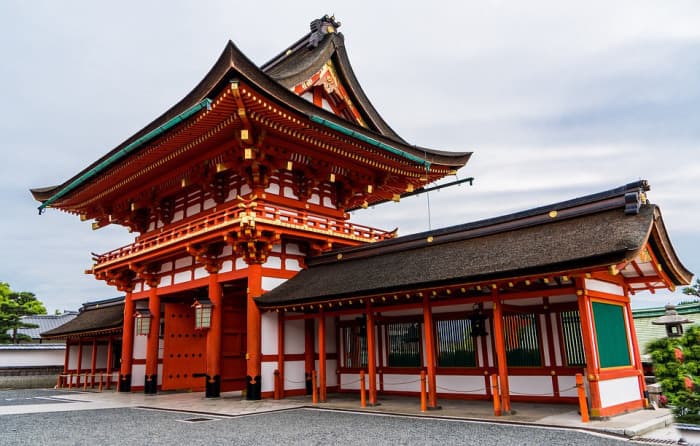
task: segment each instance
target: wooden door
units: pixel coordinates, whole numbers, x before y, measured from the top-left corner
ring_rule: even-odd
[[[221,380],[221,391],[243,390],[246,386],[246,360],[245,355],[247,347],[246,328],[246,295],[241,292],[223,297],[223,325]]]
[[[163,371],[162,390],[204,390],[205,384],[206,362],[206,331],[194,329],[194,311],[189,304],[171,303],[165,303]]]

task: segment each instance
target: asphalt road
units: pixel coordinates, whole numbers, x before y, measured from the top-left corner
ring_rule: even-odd
[[[310,409],[299,409],[236,417],[220,417],[134,408],[113,409],[10,415],[0,415],[0,445],[89,445],[93,446],[124,445],[264,445],[268,446],[291,445],[491,445],[505,446],[516,445],[540,446],[549,445],[596,445],[600,446],[621,445],[627,441],[574,431],[456,421],[373,415]],[[202,418],[208,419],[201,421],[191,421]]]

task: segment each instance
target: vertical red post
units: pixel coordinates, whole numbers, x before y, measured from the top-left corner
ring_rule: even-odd
[[[365,375],[365,371],[361,369],[360,374],[360,389],[361,403],[361,407],[365,408],[367,404],[366,403],[366,388]]]
[[[326,350],[325,341],[326,343],[325,334],[325,314],[323,310],[320,310],[319,315],[318,341],[319,343],[318,347],[319,355],[319,370],[320,392],[320,402],[326,402],[327,391],[326,386]]]
[[[597,353],[593,331],[593,319],[589,296],[586,291],[585,279],[581,277],[577,277],[576,283],[581,324],[582,341],[586,358],[586,377],[589,382],[591,413],[592,416],[598,416],[602,406],[597,378],[599,373]]]
[[[129,289],[125,295],[122,341],[121,363],[120,367],[118,387],[118,392],[130,392],[131,390],[134,331],[134,304],[131,291]]]
[[[318,392],[317,381],[316,370],[312,370],[311,374],[312,376],[312,404],[318,404]]]
[[[106,382],[108,389],[111,389],[112,375],[113,350],[113,336],[110,335],[108,339],[107,357],[106,364],[106,371],[107,377]]]
[[[97,351],[97,340],[93,339],[91,355],[91,388],[94,388],[95,384],[96,363]]]
[[[369,404],[373,406],[377,405],[376,373],[376,360],[375,337],[375,331],[374,316],[370,305],[370,301],[368,299],[366,306],[366,320],[367,340],[369,387]]]
[[[64,358],[64,364],[63,375],[69,374],[68,373],[69,368],[70,348],[70,339],[66,339],[66,343],[65,344],[66,346]],[[58,385],[59,388],[64,386],[63,385],[65,384],[61,378],[65,379],[65,376],[59,376]]]
[[[493,319],[494,323],[493,332],[495,343],[500,385],[501,403],[502,413],[506,414],[510,414],[511,410],[508,379],[508,370],[505,346],[505,341],[503,323],[503,317],[500,298],[499,298],[497,289],[493,289],[492,293],[493,301]]]
[[[433,321],[429,297],[426,292],[426,294],[423,298],[424,332],[426,348],[427,373],[428,385],[428,402],[430,409],[438,409],[437,400],[435,356],[434,350],[435,346],[434,340]]]
[[[76,386],[80,386],[80,376],[82,369],[82,362],[83,348],[82,339],[78,337],[78,350],[77,361],[76,374],[77,378]]]
[[[632,340],[633,356],[636,370],[637,369],[640,392],[640,397],[644,402],[644,407],[647,408],[649,403],[648,399],[645,397],[646,389],[646,383],[641,359],[641,355],[638,341],[631,307],[629,300],[628,300],[625,306],[625,319],[627,322],[628,328],[627,326],[628,334]],[[627,298],[627,291],[625,291],[626,296]]]
[[[284,313],[280,312],[278,315],[278,356],[277,360],[278,364],[279,379],[280,383],[279,396],[280,399],[284,398],[285,377],[284,372],[284,366],[285,358],[284,360],[285,350],[284,344],[285,334],[284,336],[285,322]]]
[[[306,390],[307,395],[312,395],[312,372],[315,368],[315,353],[314,330],[315,328],[314,323],[314,319],[309,318],[304,320],[305,326],[305,368]]]
[[[146,366],[144,390],[145,394],[157,394],[158,372],[159,338],[160,326],[160,298],[157,293],[157,282],[154,280],[149,283],[150,288],[149,293],[149,311],[151,314],[150,331],[147,337],[146,362]]]
[[[425,370],[421,370],[420,375],[420,394],[421,408],[421,412],[423,412],[427,411],[427,406],[426,383],[426,374]]]
[[[210,398],[215,398],[220,396],[221,388],[221,369],[223,325],[223,303],[221,286],[218,281],[218,273],[214,270],[210,264],[209,268],[208,299],[212,302],[211,317],[211,323],[206,338],[206,374],[205,397]]]
[[[582,374],[576,374],[576,385],[578,393],[578,397],[580,410],[582,422],[586,423],[589,422],[589,418],[588,407],[584,385],[583,376]]]
[[[273,398],[275,400],[279,400],[280,398],[280,373],[278,369],[275,369],[273,373],[274,377],[274,381]]]
[[[499,391],[498,384],[498,375],[494,374],[495,375],[491,375],[491,384],[493,401],[494,411],[494,416],[501,416],[502,414],[501,408]]]
[[[246,399],[251,400],[261,400],[261,314],[255,302],[255,298],[262,295],[262,265],[258,263],[250,263],[248,266],[248,284],[247,305],[247,375]]]

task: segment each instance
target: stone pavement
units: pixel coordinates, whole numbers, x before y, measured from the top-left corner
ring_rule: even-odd
[[[670,444],[677,442],[682,435],[673,428],[671,412],[666,409],[642,410],[609,418],[582,423],[575,405],[558,404],[513,403],[514,413],[506,416],[494,417],[491,402],[484,401],[440,400],[441,409],[421,413],[419,399],[415,397],[381,396],[377,407],[360,408],[359,396],[352,394],[330,394],[326,402],[312,405],[310,397],[293,397],[281,400],[246,401],[239,392],[223,393],[221,398],[207,399],[203,393],[163,393],[156,395],[137,393],[63,391],[46,389],[43,394],[35,390],[23,398],[3,398],[11,394],[0,391],[0,415],[135,407],[225,416],[237,416],[307,407],[345,411],[403,415],[429,418],[460,419],[503,424],[548,426],[590,431],[616,435],[622,437],[653,440]]]

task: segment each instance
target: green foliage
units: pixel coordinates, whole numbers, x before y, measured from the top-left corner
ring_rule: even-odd
[[[11,290],[10,285],[4,282],[0,282],[0,343],[18,343],[23,340],[31,340],[28,336],[18,333],[17,330],[23,328],[36,328],[37,325],[23,322],[21,317],[29,315],[46,314],[46,310],[44,306],[36,297],[32,292],[18,292]]]
[[[700,298],[700,278],[696,278],[696,282],[692,285],[689,287],[685,287],[682,291],[684,294],[697,297]]]
[[[653,341],[647,345],[654,364],[654,369],[657,380],[662,385],[663,393],[668,399],[669,404],[673,406],[677,421],[700,424],[700,326],[691,326],[681,338],[665,338]]]

